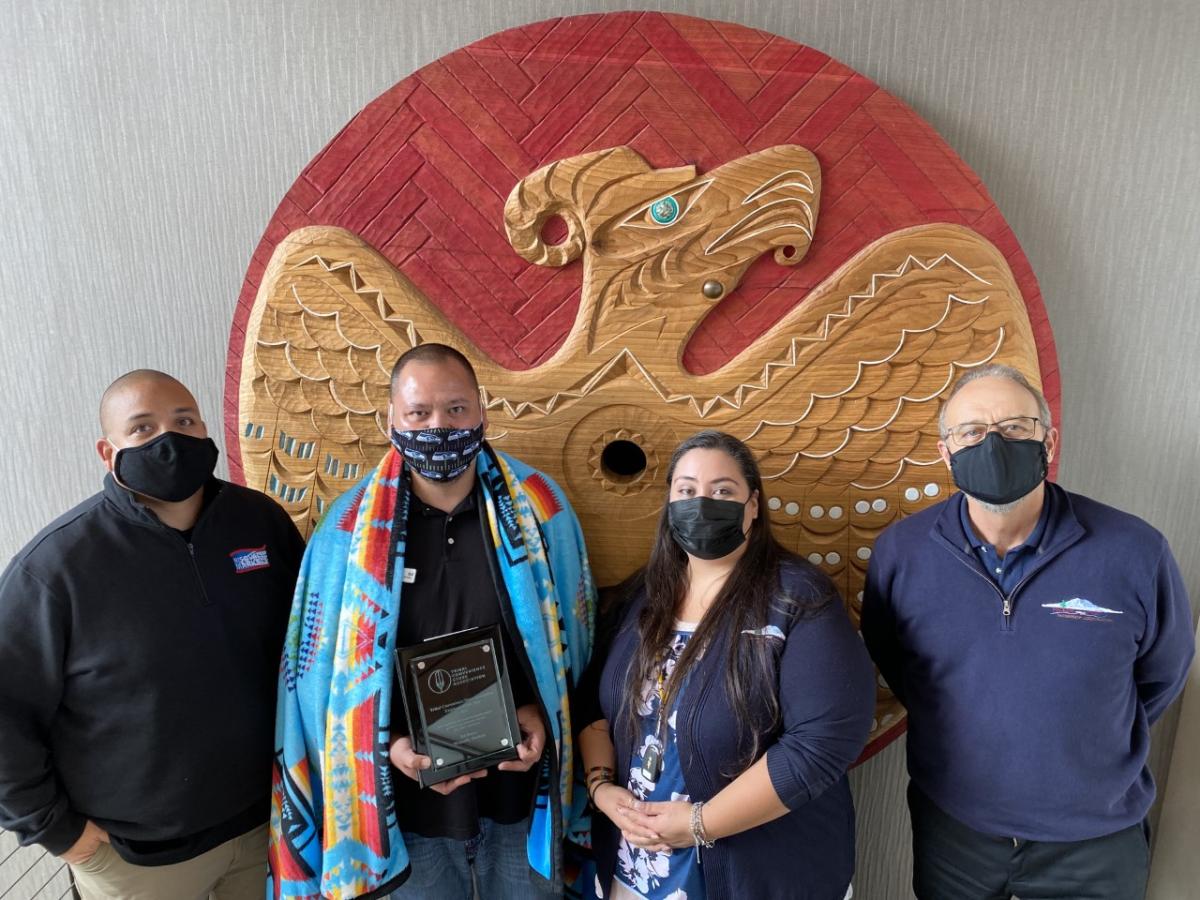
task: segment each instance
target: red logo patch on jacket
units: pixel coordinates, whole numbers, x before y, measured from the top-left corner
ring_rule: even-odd
[[[229,555],[233,562],[237,574],[241,574],[270,567],[266,545],[256,548],[246,548],[233,551]]]

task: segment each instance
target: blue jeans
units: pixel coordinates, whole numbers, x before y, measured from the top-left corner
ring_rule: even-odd
[[[529,900],[540,892],[532,879],[526,851],[526,836],[529,820],[509,825],[499,825],[488,819],[480,819],[480,833],[470,840],[462,841],[449,838],[430,838],[407,832],[402,834],[409,854],[411,873],[407,881],[389,896],[394,900],[472,900],[476,886],[481,900]]]

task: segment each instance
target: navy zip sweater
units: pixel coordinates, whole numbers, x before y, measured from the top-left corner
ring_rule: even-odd
[[[38,843],[57,855],[71,848],[89,818],[109,832],[113,845],[125,860],[142,864],[163,864],[187,859],[268,820],[276,686],[281,647],[304,541],[283,509],[264,493],[211,479],[204,508],[189,537],[164,525],[108,475],[103,490],[51,523],[14,558],[0,579],[0,826],[15,832],[23,844]]]
[[[701,856],[706,899],[788,897],[797,900],[842,900],[854,870],[854,813],[846,772],[865,746],[875,705],[874,671],[840,601],[836,599],[817,614],[805,617],[774,609],[761,634],[741,634],[738,640],[771,640],[775,653],[782,729],[760,732],[773,787],[790,812],[767,824],[718,841]],[[745,736],[737,732],[737,717],[725,687],[729,635],[722,635],[697,663],[679,700],[676,740],[688,793],[694,801],[711,799],[744,769]],[[645,597],[633,600],[611,644],[599,681],[600,711],[612,726],[618,774],[629,772],[633,749],[621,711],[625,679],[638,641],[637,622]],[[837,594],[826,577],[806,562],[798,561],[781,567],[782,591],[804,603]],[[619,832],[600,814],[593,815],[593,842],[600,881],[606,897],[610,891]],[[764,721],[763,709],[750,710],[751,720]]]
[[[962,528],[960,494],[891,526],[875,542],[864,594],[862,630],[867,646],[890,687],[908,709],[908,769],[913,782],[947,813],[984,834],[1043,841],[1076,841],[1113,833],[1143,820],[1152,803],[1155,786],[1146,764],[1151,725],[1182,689],[1193,653],[1190,604],[1165,538],[1141,519],[1046,483],[1047,524],[1028,571],[1007,596],[985,571]]]

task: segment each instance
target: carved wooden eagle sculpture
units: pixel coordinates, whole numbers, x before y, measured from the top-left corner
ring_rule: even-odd
[[[487,407],[489,439],[562,483],[582,522],[598,584],[614,584],[645,561],[665,492],[665,467],[673,447],[700,428],[720,428],[748,442],[761,464],[773,526],[783,543],[821,566],[842,590],[855,621],[873,537],[892,520],[945,497],[952,485],[936,451],[939,400],[962,370],[991,362],[1008,363],[1040,385],[1036,348],[1024,302],[1001,252],[964,226],[932,224],[894,232],[863,248],[729,363],[708,374],[691,374],[681,364],[686,341],[708,312],[736,288],[750,264],[770,250],[780,266],[801,263],[817,225],[822,180],[817,159],[802,146],[782,145],[744,156],[701,175],[691,166],[655,170],[630,148],[614,148],[555,161],[525,177],[511,191],[504,214],[509,241],[531,265],[560,266],[582,259],[582,299],[568,338],[550,360],[523,372],[504,369],[477,348],[390,262],[349,231],[321,226],[295,230],[275,247],[248,323],[241,377],[239,433],[247,483],[276,495],[306,532],[329,501],[365,475],[385,451],[390,368],[402,352],[420,342],[441,342],[460,348],[475,364]],[[876,729],[887,729],[901,711],[885,692]],[[562,241],[547,242],[552,218],[566,225]]]

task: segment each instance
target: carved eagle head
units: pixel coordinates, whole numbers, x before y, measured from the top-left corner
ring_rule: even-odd
[[[509,240],[522,257],[537,264],[559,266],[582,256],[584,265],[584,305],[601,302],[615,308],[707,306],[731,292],[755,258],[773,247],[776,263],[793,266],[805,255],[814,233],[820,198],[820,169],[814,154],[801,146],[780,145],[738,158],[698,177],[694,166],[655,170],[629,148],[616,148],[558,160],[530,174],[513,188],[504,211]],[[543,234],[556,216],[566,224],[566,238],[553,244]]]

